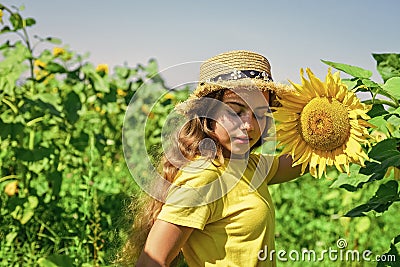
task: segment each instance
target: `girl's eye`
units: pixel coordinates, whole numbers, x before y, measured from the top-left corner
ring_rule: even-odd
[[[266,117],[265,113],[261,113],[263,114],[254,114],[254,115],[256,119],[261,119],[259,120],[264,119],[266,118]]]
[[[256,113],[254,114],[255,118],[260,119],[264,119],[268,117],[269,116],[268,112],[258,112],[260,113]]]
[[[242,112],[243,111],[238,110],[240,111],[236,111],[234,110],[228,109],[227,112],[229,115],[234,116],[241,116]]]

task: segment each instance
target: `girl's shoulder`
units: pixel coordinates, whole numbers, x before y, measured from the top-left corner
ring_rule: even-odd
[[[214,181],[220,177],[223,171],[224,167],[223,165],[202,157],[198,157],[191,161],[185,166],[180,169],[173,183],[179,186],[186,185],[192,187],[199,187],[210,183]]]

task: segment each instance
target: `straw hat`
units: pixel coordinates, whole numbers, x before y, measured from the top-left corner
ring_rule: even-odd
[[[263,56],[253,52],[242,50],[237,50],[223,53],[213,57],[204,62],[200,67],[200,81],[196,89],[194,90],[189,99],[194,99],[199,98],[217,90],[238,88],[255,89],[262,91],[273,91],[279,98],[283,93],[294,90],[291,86],[274,82],[271,73],[271,67],[269,61]]]

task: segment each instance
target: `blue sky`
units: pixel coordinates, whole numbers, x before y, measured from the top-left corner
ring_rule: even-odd
[[[375,70],[375,62],[370,53],[400,52],[399,16],[400,2],[396,0],[348,0],[326,1],[311,0],[295,1],[284,0],[276,1],[263,0],[243,1],[155,1],[121,1],[83,0],[55,1],[1,0],[4,5],[25,5],[24,15],[36,18],[37,24],[30,32],[44,37],[51,36],[61,38],[64,44],[81,54],[90,53],[89,60],[95,64],[106,63],[111,67],[126,63],[131,67],[139,63],[146,64],[151,57],[158,61],[161,70],[181,63],[204,60],[221,52],[239,49],[251,50],[263,54],[271,61],[273,78],[278,81],[299,81],[299,68],[310,67],[319,78],[325,77],[327,66],[320,59],[356,65],[374,71],[374,79],[381,81]],[[198,63],[166,71],[164,76],[168,84],[178,84],[180,80],[198,79]]]

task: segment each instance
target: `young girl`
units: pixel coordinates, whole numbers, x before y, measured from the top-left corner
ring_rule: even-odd
[[[269,185],[291,180],[299,176],[300,169],[291,167],[292,163],[291,158],[283,156],[277,158],[273,156],[254,153],[254,149],[262,145],[267,136],[273,137],[273,125],[268,107],[278,105],[276,97],[292,87],[272,82],[269,61],[261,55],[247,51],[232,51],[215,56],[202,64],[200,70],[200,83],[187,101],[177,107],[178,111],[184,115],[187,121],[178,131],[174,144],[164,155],[162,175],[167,182],[169,188],[161,187],[165,194],[162,201],[154,200],[149,204],[144,205],[140,215],[136,215],[135,225],[131,237],[126,244],[124,252],[128,257],[135,258],[135,253],[140,253],[136,266],[169,266],[182,250],[187,265],[192,266],[275,266],[275,259],[259,260],[259,253],[267,247],[269,251],[274,250],[274,207],[268,189]],[[146,239],[145,245],[140,244]]]

